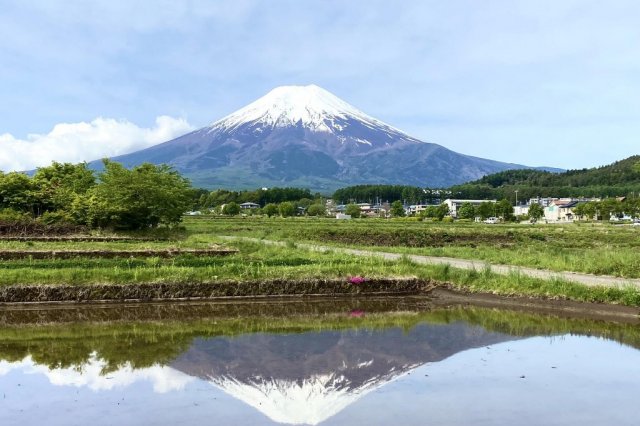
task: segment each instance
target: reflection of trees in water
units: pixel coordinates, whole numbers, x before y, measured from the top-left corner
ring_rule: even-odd
[[[0,360],[17,361],[31,355],[35,362],[52,367],[80,366],[88,361],[93,353],[106,362],[105,372],[114,370],[128,362],[135,368],[169,364],[190,348],[196,339],[257,333],[306,333],[331,330],[404,330],[409,337],[419,323],[448,324],[460,321],[481,327],[487,331],[513,336],[577,334],[598,336],[640,348],[640,328],[632,324],[621,324],[583,319],[572,319],[494,309],[463,307],[425,311],[425,299],[391,299],[384,301],[353,301],[343,304],[333,301],[307,304],[295,303],[148,305],[129,307],[58,309],[50,311],[5,311],[1,314],[5,325],[0,328]],[[354,309],[364,310],[365,316],[358,318],[349,317],[347,313]],[[63,323],[55,323],[56,318]]]

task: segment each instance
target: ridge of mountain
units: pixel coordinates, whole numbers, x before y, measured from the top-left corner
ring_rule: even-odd
[[[475,181],[453,186],[449,188],[456,197],[465,198],[504,198],[513,199],[516,191],[520,194],[520,200],[535,197],[585,197],[634,196],[640,192],[640,155],[636,155],[604,166],[565,171],[558,173],[553,173],[537,170],[509,170],[485,176]]]
[[[113,158],[128,167],[147,162],[156,164],[167,163],[192,180],[195,186],[208,188],[251,189],[258,187],[285,186],[306,187],[315,191],[328,192],[341,187],[358,184],[397,184],[436,187],[445,187],[477,179],[488,174],[510,169],[528,168],[522,165],[500,162],[457,153],[437,144],[424,142],[366,114],[327,91],[315,85],[303,86],[284,86],[276,88],[257,100],[210,125],[174,139],[149,148]],[[99,169],[102,165],[96,161],[90,165]]]

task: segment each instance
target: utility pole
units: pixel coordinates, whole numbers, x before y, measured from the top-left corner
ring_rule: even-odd
[[[518,190],[515,190],[515,205],[518,206]]]

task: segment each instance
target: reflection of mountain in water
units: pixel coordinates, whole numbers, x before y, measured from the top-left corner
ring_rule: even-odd
[[[196,340],[189,350],[172,363],[173,367],[187,374],[203,378],[233,396],[256,408],[276,422],[294,424],[317,424],[331,417],[367,393],[426,363],[440,361],[461,351],[515,339],[511,336],[489,332],[479,327],[471,327],[462,322],[446,325],[420,325],[407,332],[399,328],[374,331],[365,330],[327,331],[299,334],[260,334]]]

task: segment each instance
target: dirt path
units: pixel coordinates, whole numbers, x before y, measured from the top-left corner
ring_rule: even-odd
[[[416,255],[406,255],[408,259],[416,263],[432,265],[449,265],[454,268],[481,271],[489,265],[492,272],[504,275],[514,272],[534,278],[545,279],[560,279],[592,287],[599,286],[603,287],[622,288],[631,286],[640,289],[640,279],[628,279],[610,276],[586,274],[581,273],[552,271],[518,266],[492,264],[482,261],[443,257],[439,257]],[[326,246],[303,243],[296,243],[297,247],[307,250],[325,252],[330,251],[357,256],[369,256],[378,257],[388,260],[400,260],[404,254]],[[230,240],[239,240],[273,245],[286,246],[287,242],[244,237],[224,236],[223,239]]]

